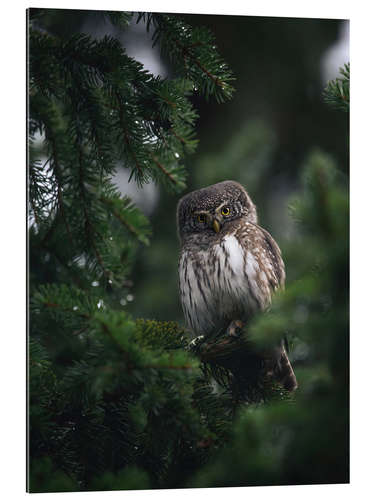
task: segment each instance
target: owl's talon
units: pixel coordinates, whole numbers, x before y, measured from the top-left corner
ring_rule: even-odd
[[[205,337],[204,335],[200,335],[202,336],[195,337],[188,345],[188,350],[192,350],[194,349],[200,344],[204,341]]]
[[[238,320],[233,320],[230,324],[227,330],[227,334],[232,337],[239,337],[239,336],[241,333],[244,326],[244,324],[242,321]]]

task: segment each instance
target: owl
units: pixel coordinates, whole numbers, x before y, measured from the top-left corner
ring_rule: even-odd
[[[265,310],[270,306],[273,292],[284,287],[285,277],[285,269],[280,250],[277,244],[270,234],[258,224],[256,207],[243,186],[234,181],[224,181],[190,193],[181,198],[177,207],[177,218],[178,234],[181,246],[179,262],[179,284],[180,298],[186,322],[190,329],[195,333],[209,338],[221,330],[233,334],[252,318],[254,314]],[[298,386],[283,341],[274,351],[274,374],[286,389],[293,390]]]

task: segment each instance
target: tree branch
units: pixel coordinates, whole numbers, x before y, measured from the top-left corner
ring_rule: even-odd
[[[155,156],[156,155],[151,154],[152,159],[157,166],[163,173],[165,175],[175,184],[177,184],[177,182],[171,173],[166,170],[165,168],[158,160]]]

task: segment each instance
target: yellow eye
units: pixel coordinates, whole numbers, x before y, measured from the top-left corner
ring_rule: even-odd
[[[230,208],[228,207],[224,207],[221,209],[221,213],[224,217],[225,216],[229,215],[230,211]]]
[[[200,223],[204,223],[206,219],[204,214],[198,214],[197,217],[198,222]]]

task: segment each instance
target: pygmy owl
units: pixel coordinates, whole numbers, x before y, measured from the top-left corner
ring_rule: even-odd
[[[280,250],[276,242],[268,232],[257,224],[257,214],[256,207],[245,190],[239,183],[232,181],[224,181],[190,193],[180,199],[177,209],[178,233],[181,245],[179,265],[179,281],[180,297],[185,319],[190,329],[198,335],[208,337],[222,329],[231,333],[234,324],[245,324],[256,312],[266,310],[271,302],[273,291],[284,287],[285,269]],[[276,378],[290,391],[298,386],[284,346],[283,341],[275,350]]]

